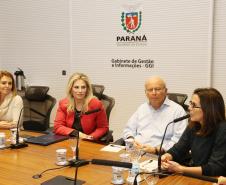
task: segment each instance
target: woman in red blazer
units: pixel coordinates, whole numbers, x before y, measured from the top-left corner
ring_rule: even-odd
[[[81,73],[74,73],[70,78],[67,87],[67,97],[61,100],[60,100],[56,116],[54,123],[54,131],[56,134],[65,135],[76,136],[78,132],[81,138],[89,139],[94,140],[98,140],[102,136],[108,132],[109,126],[105,110],[101,101],[94,97],[92,91],[91,85],[89,80],[87,76]]]

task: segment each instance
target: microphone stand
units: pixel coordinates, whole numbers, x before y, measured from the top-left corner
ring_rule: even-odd
[[[164,133],[160,146],[158,158],[158,167],[157,172],[161,173],[162,172],[161,165],[161,161],[162,151],[162,147],[165,136],[167,129],[170,124],[174,123],[174,121],[170,122],[169,122],[166,127]]]
[[[77,168],[84,165],[89,164],[90,161],[85,160],[83,159],[79,159],[79,131],[78,131],[76,136],[77,142],[76,141],[75,159],[70,160],[69,163],[70,166],[75,166],[76,168],[76,174],[77,172]],[[92,114],[100,111],[99,107],[98,109],[91,110],[87,112],[83,113],[86,115]],[[79,115],[79,121],[81,124],[81,116],[83,115]],[[77,178],[77,173],[76,176]]]
[[[79,167],[84,165],[89,164],[89,161],[81,159],[79,159],[79,132],[78,130],[76,137],[75,137],[77,141],[76,143],[76,147],[75,154],[76,154],[75,159],[70,160],[68,166],[75,166],[75,172],[74,179],[72,178],[67,177],[63,176],[57,176],[41,184],[42,185],[81,185],[85,183],[85,181],[77,179],[78,169]],[[81,120],[81,116],[79,116],[80,121]]]
[[[198,175],[190,173],[179,173],[174,175],[181,175],[187,177],[193,178],[205,181],[216,183],[218,183],[218,179],[213,177],[208,176]],[[133,185],[137,185],[137,177],[140,175],[147,174],[159,176],[168,176],[168,174],[166,174],[155,172],[141,172],[137,174],[135,175],[137,176],[135,176]]]
[[[20,111],[19,118],[17,123],[16,134],[16,140],[15,144],[11,144],[10,147],[12,149],[18,149],[23,148],[28,146],[28,144],[27,144],[23,141],[24,142],[20,143],[19,138],[19,125],[23,109],[23,107]]]
[[[152,175],[156,176],[154,175],[159,176],[168,176],[168,174],[166,174],[155,172],[141,172],[137,174],[136,175],[134,179],[133,185],[138,185],[137,181],[137,177],[140,175],[147,174]]]
[[[162,148],[163,143],[166,133],[167,129],[170,124],[175,123],[181,121],[190,117],[189,113],[188,115],[183,116],[179,118],[175,119],[167,124],[166,128],[165,129],[164,133],[160,146],[158,158],[158,164],[157,173],[168,173],[166,172],[170,173],[168,171],[164,170],[161,169],[161,164]]]
[[[75,155],[75,159],[71,159],[69,162],[70,167],[71,166],[75,166],[76,168],[84,165],[89,164],[89,161],[81,159],[79,159],[79,131],[78,131],[76,139],[77,140],[76,145]]]
[[[217,178],[212,177],[208,176],[198,175],[190,173],[187,173],[185,172],[181,174],[184,176],[189,177],[197,179],[206,181],[215,183],[219,183]]]
[[[69,165],[71,166],[75,166],[75,172],[74,181],[74,185],[80,185],[84,183],[85,181],[78,180],[77,177],[78,169],[79,167],[84,165],[89,164],[89,161],[81,159],[79,159],[79,132],[78,130],[77,137],[76,148],[75,152],[76,156],[75,154],[75,160],[73,159],[69,161]],[[65,185],[67,185],[66,183]]]

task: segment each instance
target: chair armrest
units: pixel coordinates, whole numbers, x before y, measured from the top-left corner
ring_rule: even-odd
[[[119,138],[121,139],[116,140],[113,144],[125,146],[125,142],[123,138]]]
[[[104,144],[110,144],[108,143],[113,142],[113,131],[111,130],[109,130],[106,134],[99,139],[100,142]]]

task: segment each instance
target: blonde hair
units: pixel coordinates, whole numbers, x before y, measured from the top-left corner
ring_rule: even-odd
[[[74,73],[69,79],[67,86],[67,97],[69,101],[69,102],[67,106],[67,111],[74,111],[75,109],[75,103],[74,98],[72,94],[72,90],[74,82],[78,81],[76,80],[81,80],[85,82],[86,86],[86,94],[83,107],[81,111],[84,113],[85,112],[88,110],[88,105],[89,101],[93,98],[93,94],[91,84],[89,78],[85,74],[81,73]]]
[[[12,74],[10,72],[6,71],[0,71],[0,79],[5,76],[11,78],[12,80],[12,91],[11,89],[13,96],[16,96],[17,92],[15,84],[15,81]]]

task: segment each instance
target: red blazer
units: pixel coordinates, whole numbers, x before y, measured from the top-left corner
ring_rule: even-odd
[[[81,115],[81,124],[83,131],[85,134],[93,136],[94,140],[97,140],[102,136],[109,130],[109,126],[105,110],[101,101],[95,98],[92,98],[89,103],[88,106],[88,111],[99,109],[101,110],[98,112],[86,115],[85,114]],[[57,110],[56,117],[54,123],[54,132],[57,134],[64,135],[68,135],[74,130],[72,127],[74,120],[75,112],[73,111],[68,112],[67,109],[68,100],[67,98],[60,100],[59,105]]]

